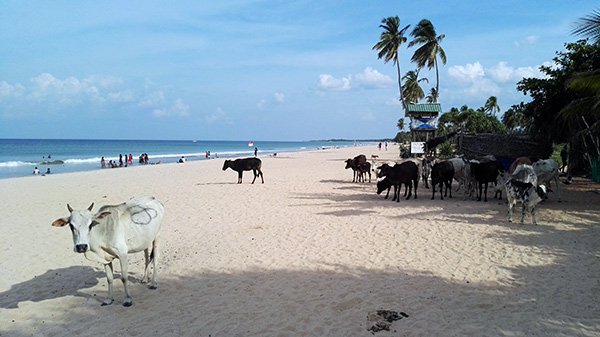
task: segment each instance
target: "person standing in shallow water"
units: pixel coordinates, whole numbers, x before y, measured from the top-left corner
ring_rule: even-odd
[[[258,151],[257,147],[255,147],[254,151],[254,155],[256,158],[257,154],[257,150]]]

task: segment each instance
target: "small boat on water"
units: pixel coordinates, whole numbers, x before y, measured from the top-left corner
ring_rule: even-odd
[[[248,147],[253,147],[254,145],[253,141],[249,141],[248,143]]]

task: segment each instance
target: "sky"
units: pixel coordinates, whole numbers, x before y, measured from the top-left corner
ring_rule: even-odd
[[[538,66],[549,64],[566,43],[578,40],[571,32],[576,21],[599,7],[597,2],[556,0],[482,1],[317,0],[295,1],[224,0],[216,1],[0,1],[0,138],[202,140],[267,140],[370,139],[393,138],[397,132],[397,121],[405,115],[399,102],[398,82],[395,66],[380,59],[372,48],[379,39],[381,19],[398,15],[402,27],[409,25],[408,34],[421,19],[430,19],[438,34],[446,34],[441,44],[448,62],[440,67],[440,101],[443,112],[464,105],[480,108],[490,96],[496,96],[502,113],[511,106],[531,99],[516,90],[516,83],[524,77],[543,77]],[[417,68],[410,60],[415,48],[408,48],[406,43],[399,50],[401,73]],[[427,93],[436,83],[434,70],[423,69],[419,76],[429,78],[422,86]]]

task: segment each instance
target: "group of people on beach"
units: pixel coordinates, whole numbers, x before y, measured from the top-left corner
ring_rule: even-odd
[[[36,166],[33,171],[32,174],[35,175],[40,175],[41,172],[40,171],[37,166]],[[43,175],[47,174],[51,174],[51,171],[49,167],[48,167],[45,173],[46,174],[41,174]]]
[[[117,162],[117,160],[109,160],[107,164],[104,156],[102,157],[100,162],[102,168],[109,168],[126,167],[133,164],[133,157],[131,153],[128,155],[119,154],[119,158]],[[149,161],[147,153],[144,153],[139,156],[139,164],[148,164]]]

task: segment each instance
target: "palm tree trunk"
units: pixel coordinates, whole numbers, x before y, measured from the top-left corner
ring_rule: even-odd
[[[439,72],[438,67],[437,56],[434,60],[434,62],[436,70],[436,92],[435,103],[437,103],[437,99],[439,95]]]
[[[400,98],[402,105],[402,106],[406,111],[406,105],[403,97],[401,81],[402,78],[400,68],[398,57],[396,57],[396,61],[398,77],[399,90],[400,94]]]

